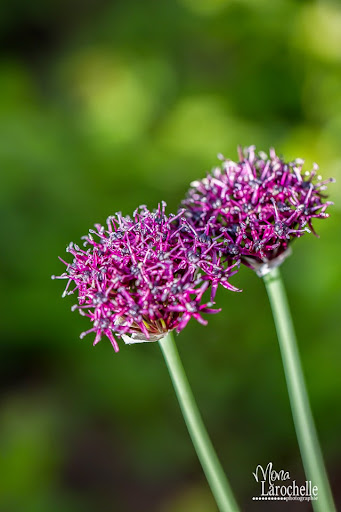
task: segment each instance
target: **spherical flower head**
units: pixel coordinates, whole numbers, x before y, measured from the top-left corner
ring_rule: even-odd
[[[312,225],[313,218],[327,218],[326,208],[333,203],[325,200],[325,192],[327,185],[333,179],[323,180],[318,173],[318,167],[315,163],[312,171],[303,171],[304,161],[300,159],[287,163],[277,156],[274,149],[270,150],[269,156],[263,152],[256,153],[254,145],[242,151],[239,147],[239,162],[234,162],[219,155],[223,165],[216,168],[202,180],[193,182],[186,198],[182,204],[187,210],[186,217],[197,230],[203,229],[209,225],[211,237],[220,236],[232,254],[236,257],[240,256],[242,262],[256,270],[261,276],[274,266],[280,264],[288,253],[289,245],[291,241],[310,231],[316,234]]]
[[[212,308],[215,291],[220,283],[232,290],[236,290],[227,280],[235,271],[235,265],[225,258],[223,252],[219,255],[214,243],[207,237],[199,237],[183,216],[183,210],[176,215],[165,215],[165,202],[156,211],[150,212],[145,205],[134,211],[133,217],[124,217],[119,213],[108,217],[105,227],[99,224],[84,237],[84,250],[72,243],[66,249],[73,257],[72,263],[63,262],[67,267],[66,272],[57,278],[68,280],[63,296],[78,293],[78,303],[72,309],[78,309],[81,314],[90,318],[93,326],[80,337],[94,331],[95,335],[94,345],[105,335],[110,341],[117,352],[118,345],[115,337],[122,337],[126,343],[160,340],[171,330],[181,331],[192,317],[204,325],[208,322],[202,318],[201,313],[214,313],[220,311]],[[211,297],[209,302],[204,302],[203,295],[211,285]]]

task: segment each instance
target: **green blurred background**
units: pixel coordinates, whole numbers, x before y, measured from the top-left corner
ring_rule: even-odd
[[[328,191],[335,202],[330,220],[315,222],[320,239],[307,235],[294,245],[294,255],[282,265],[297,329],[312,406],[336,499],[341,507],[340,307],[341,61],[341,7],[339,1],[247,0],[62,0],[49,2],[17,0],[0,4],[0,39],[3,52],[0,65],[1,257],[2,285],[0,375],[0,512],[30,512],[214,512],[216,508],[189,439],[158,345],[123,346],[117,355],[105,339],[93,349],[91,335],[80,342],[79,333],[87,328],[87,320],[70,311],[72,298],[61,299],[64,283],[49,280],[65,269],[58,260],[70,240],[78,241],[95,222],[102,222],[116,210],[128,214],[140,203],[153,208],[163,199],[174,212],[192,180],[202,176],[216,164],[218,151],[235,159],[237,144],[255,144],[264,151],[273,146],[288,159],[303,157],[309,166],[317,160],[323,176],[340,178]],[[224,313],[210,317],[206,329],[192,321],[176,340],[203,416],[244,511],[264,509],[251,499],[259,490],[251,472],[271,461],[276,469],[286,469],[297,482],[305,480],[297,448],[277,342],[263,283],[245,267],[232,282],[245,290],[242,294],[219,291],[217,301]],[[309,504],[265,504],[268,510],[311,511]]]

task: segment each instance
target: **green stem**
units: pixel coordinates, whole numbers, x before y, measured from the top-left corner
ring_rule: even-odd
[[[306,388],[292,320],[280,272],[278,267],[273,269],[263,277],[270,302],[276,327],[283,363],[296,433],[304,467],[307,479],[312,481],[312,486],[318,486],[318,500],[311,500],[315,512],[336,512],[330,487],[316,431]]]
[[[235,500],[230,487],[206,430],[194,398],[171,332],[167,336],[159,341],[176,393],[188,430],[205,474],[219,509],[222,512],[238,512],[239,508]]]

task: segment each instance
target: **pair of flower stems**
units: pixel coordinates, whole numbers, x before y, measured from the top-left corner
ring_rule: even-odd
[[[275,267],[262,277],[267,291],[277,332],[295,428],[306,477],[312,484],[318,488],[318,499],[312,501],[314,512],[336,512],[311,410],[308,397],[293,324],[284,286],[279,268]],[[193,395],[171,331],[159,341],[175,390],[190,436],[218,507],[221,512],[236,512],[240,510],[204,425]]]

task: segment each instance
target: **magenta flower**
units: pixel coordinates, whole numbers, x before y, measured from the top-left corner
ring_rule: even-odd
[[[206,326],[207,321],[201,317],[202,313],[215,313],[221,310],[211,309],[217,287],[221,284],[230,290],[237,290],[227,280],[236,270],[237,262],[232,262],[222,242],[215,241],[203,233],[199,236],[183,216],[183,210],[175,216],[165,214],[165,202],[155,212],[151,212],[143,205],[133,213],[133,218],[119,214],[108,217],[105,227],[98,224],[84,238],[84,250],[71,242],[66,251],[73,255],[73,263],[62,262],[67,266],[66,272],[55,278],[68,280],[63,296],[78,292],[78,303],[72,309],[78,309],[81,314],[90,318],[93,327],[81,334],[81,338],[91,332],[95,333],[94,345],[104,336],[108,337],[116,352],[119,348],[115,337],[122,337],[126,343],[160,340],[171,330],[181,331],[192,317]],[[211,302],[205,302],[203,295],[211,285]]]
[[[288,254],[289,243],[294,239],[300,237],[306,232],[315,232],[312,224],[313,218],[324,218],[330,216],[326,211],[327,207],[333,203],[325,200],[324,192],[332,179],[324,180],[317,173],[319,168],[315,163],[312,171],[303,172],[303,160],[299,159],[286,163],[277,156],[274,149],[271,148],[269,157],[263,152],[255,153],[255,147],[251,146],[243,151],[239,148],[239,163],[221,157],[222,165],[216,168],[202,180],[193,182],[186,198],[182,204],[187,209],[186,216],[193,226],[199,232],[204,231],[214,239],[223,241],[229,252],[236,258],[240,257],[242,262],[262,273],[268,268],[278,265]]]

